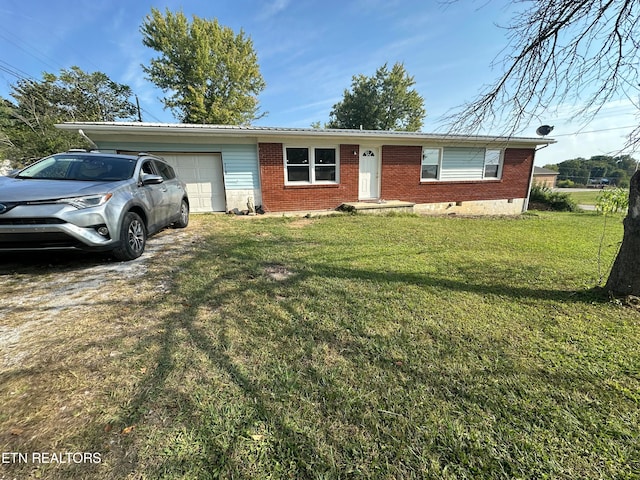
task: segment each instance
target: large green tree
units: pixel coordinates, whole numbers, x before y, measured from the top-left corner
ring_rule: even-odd
[[[11,87],[10,95],[13,99],[0,99],[0,152],[3,156],[12,160],[19,166],[43,156],[73,147],[90,146],[77,134],[60,131],[53,126],[57,123],[73,121],[105,121],[128,120],[135,118],[137,110],[131,99],[133,93],[130,87],[114,82],[103,72],[86,73],[78,67],[74,66],[69,69],[63,69],[58,75],[44,72],[42,80],[22,79]]]
[[[567,160],[554,165],[555,170],[559,172],[558,181],[569,180],[577,184],[586,185],[591,183],[595,180],[606,178],[613,185],[621,187],[628,187],[630,177],[635,173],[637,161],[632,157],[628,155],[624,155],[615,157],[603,155],[593,156],[589,159],[579,158]]]
[[[258,95],[265,87],[252,41],[242,30],[236,35],[231,28],[221,26],[216,19],[208,20],[194,16],[190,22],[182,12],[173,13],[167,9],[164,14],[157,9],[152,9],[141,27],[144,45],[158,52],[159,56],[150,60],[150,65],[143,68],[149,79],[167,94],[162,101],[182,123],[247,124],[260,117]]]
[[[414,78],[408,75],[403,64],[397,63],[389,70],[386,63],[370,77],[360,74],[352,77],[352,83],[351,90],[345,90],[343,100],[333,106],[327,128],[361,128],[371,130],[419,131],[423,124],[423,120],[426,113],[423,99],[416,90],[412,88],[415,84]]]

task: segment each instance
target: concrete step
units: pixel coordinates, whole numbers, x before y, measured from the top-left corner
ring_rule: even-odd
[[[380,214],[393,212],[396,213],[413,213],[415,203],[396,200],[381,200],[368,202],[363,201],[357,202],[348,202],[344,203],[338,207],[339,211],[363,213],[368,214]]]

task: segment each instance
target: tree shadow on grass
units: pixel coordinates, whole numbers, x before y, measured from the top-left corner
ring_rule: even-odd
[[[507,281],[520,273],[516,268],[470,261],[456,267],[455,276],[411,271],[385,271],[379,267],[348,268],[348,255],[323,261],[303,253],[305,241],[285,236],[257,237],[232,237],[222,233],[209,236],[199,252],[171,270],[171,293],[136,306],[150,317],[147,325],[137,325],[107,339],[104,348],[122,350],[122,360],[145,358],[144,373],[106,426],[93,418],[83,431],[65,433],[63,444],[103,453],[104,465],[93,469],[70,466],[49,470],[53,478],[123,478],[127,476],[217,478],[385,476],[400,478],[438,478],[437,462],[464,477],[473,473],[474,457],[482,458],[483,449],[499,449],[499,443],[512,441],[511,452],[490,455],[486,469],[530,478],[535,470],[518,469],[517,450],[528,447],[495,431],[485,442],[469,439],[474,423],[503,417],[528,429],[550,404],[531,411],[532,418],[522,420],[518,402],[526,402],[527,386],[539,385],[559,404],[573,390],[589,395],[604,387],[600,378],[587,378],[563,369],[554,373],[518,365],[508,344],[490,336],[479,338],[468,332],[444,330],[435,323],[420,326],[421,340],[387,327],[378,331],[368,322],[366,299],[356,299],[344,285],[370,286],[395,292],[401,287],[418,287],[442,295],[467,293],[484,297],[504,297],[513,301],[534,304],[541,301],[596,303],[607,300],[594,291],[568,291]],[[326,299],[344,304],[339,317],[328,318]],[[492,381],[510,386],[495,397],[486,396]],[[289,274],[277,281],[265,274],[276,267]],[[536,471],[541,474],[555,474],[551,460]],[[91,342],[77,347],[76,356],[97,346]],[[12,374],[28,377],[46,364]],[[496,362],[491,366],[480,358],[489,352]],[[552,419],[538,424],[539,428],[552,430]],[[481,273],[495,269],[495,282]],[[121,299],[100,306],[117,309]],[[308,291],[310,298],[301,301],[300,292]],[[185,275],[199,277],[188,285]],[[428,415],[432,408],[440,418]],[[414,407],[425,401],[419,412]],[[131,368],[141,368],[131,360]],[[513,376],[517,370],[523,381]]]
[[[12,274],[39,274],[53,272],[67,272],[80,271],[94,267],[113,263],[113,261],[107,253],[101,253],[78,251],[30,251],[26,252],[18,251],[9,253],[5,252],[0,252],[0,276]]]
[[[456,279],[437,275],[394,272],[381,272],[370,270],[335,267],[321,265],[310,266],[316,275],[333,278],[374,282],[381,284],[413,285],[424,288],[430,288],[445,291],[468,293],[489,297],[493,296],[508,297],[517,301],[534,301],[539,300],[584,302],[588,303],[608,301],[608,298],[600,288],[594,288],[582,290],[566,290],[501,283],[499,280],[493,283]],[[466,277],[473,278],[474,267]],[[492,267],[484,265],[488,268]]]
[[[121,432],[132,427],[127,439],[120,435],[118,451],[113,452],[118,458],[112,459],[117,476],[143,471],[152,478],[192,475],[202,478],[217,478],[216,472],[233,472],[245,467],[246,459],[235,453],[238,444],[249,440],[252,427],[256,424],[268,424],[272,434],[287,445],[301,465],[307,464],[319,467],[312,444],[305,434],[291,429],[270,407],[271,396],[269,389],[253,378],[245,370],[229,353],[231,346],[227,336],[227,320],[221,317],[215,324],[215,336],[196,321],[201,303],[187,305],[178,315],[170,315],[161,319],[159,334],[142,340],[138,348],[146,349],[151,345],[159,346],[158,351],[150,362],[152,368],[137,387],[136,392],[121,412],[114,428]],[[193,374],[202,376],[205,382],[211,381],[208,372],[188,372],[189,359],[184,357],[192,353],[200,358],[191,365],[193,369],[204,368],[215,370],[217,379],[209,386],[213,391],[231,389],[238,393],[239,406],[230,408],[229,418],[211,418],[212,414],[224,414],[225,408],[206,398],[198,398],[198,392],[185,390],[176,378]],[[145,428],[147,432],[157,429],[167,431],[167,437],[159,442],[165,446],[165,451],[139,452],[144,439],[136,436],[145,435]],[[228,431],[212,430],[211,424],[218,425],[223,424]],[[309,478],[311,472],[299,472],[299,478]],[[225,301],[214,297],[213,301]],[[242,289],[238,289],[237,294],[242,294]]]
[[[459,401],[480,411],[494,409],[479,392],[487,376],[506,379],[515,368],[504,345],[473,339],[452,339],[432,330],[432,341],[442,348],[440,360],[445,361],[465,344],[477,355],[488,349],[501,361],[493,373],[480,364],[470,378],[433,367],[397,360],[368,330],[366,319],[347,324],[337,319],[330,329],[314,321],[324,312],[314,310],[308,319],[288,295],[318,279],[373,283],[391,288],[402,285],[487,296],[508,297],[517,301],[573,301],[591,303],[605,300],[596,292],[575,292],[518,285],[474,282],[435,275],[347,268],[322,262],[284,263],[280,252],[299,243],[281,238],[254,240],[213,237],[208,240],[208,250],[190,260],[183,266],[214,264],[218,274],[202,279],[197,287],[181,287],[179,278],[174,279],[174,310],[158,318],[159,332],[141,339],[136,349],[144,351],[157,346],[149,371],[120,415],[117,428],[138,427],[122,445],[122,451],[111,460],[118,475],[144,470],[149,476],[194,475],[208,476],[289,475],[305,478],[345,473],[349,462],[369,473],[374,463],[381,467],[387,462],[400,462],[386,474],[398,474],[426,468],[427,459],[401,455],[397,449],[385,453],[370,444],[358,449],[356,439],[374,435],[377,428],[384,430],[378,442],[393,444],[402,450],[421,435],[406,419],[399,422],[403,428],[395,432],[392,407],[402,410],[413,398],[409,392],[416,385],[427,385],[432,398],[449,405]],[[371,398],[353,391],[336,376],[329,376],[311,360],[319,344],[329,345],[349,368],[357,369],[366,364],[389,379],[399,375],[409,380],[394,385],[407,398],[387,401],[373,380]],[[340,433],[335,434],[317,423],[318,418],[292,418],[286,408],[287,394],[299,397],[291,403],[301,408],[299,398],[305,398],[324,416],[341,416],[341,406],[350,405]],[[149,452],[143,436],[155,429],[166,432],[163,452]],[[565,374],[556,381],[532,370],[524,374],[539,383],[564,389],[569,380]],[[266,267],[280,264],[294,274],[277,282],[263,275]],[[224,415],[225,407],[213,398],[198,398],[205,392],[231,399],[227,418],[213,418]],[[191,379],[189,385],[198,391],[186,391],[177,379],[191,374],[202,377],[203,385]],[[329,286],[325,292],[339,301],[349,302],[349,292]],[[518,416],[505,401],[500,401],[500,415]],[[282,324],[265,320],[270,311],[282,316]],[[508,468],[509,459],[499,458],[494,468]],[[475,263],[468,268],[468,278],[483,264]],[[271,357],[263,359],[265,345],[272,347]],[[359,433],[351,440],[344,433],[350,429]],[[322,441],[310,433],[320,428]],[[256,302],[271,302],[270,310]],[[408,439],[393,439],[404,431]],[[353,303],[354,309],[361,308],[362,303]],[[215,378],[203,369],[215,371]],[[446,448],[453,448],[453,436]],[[509,277],[504,270],[500,278]],[[253,459],[255,466],[246,466]]]

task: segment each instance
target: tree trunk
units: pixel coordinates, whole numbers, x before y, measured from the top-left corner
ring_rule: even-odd
[[[630,181],[629,204],[628,214],[624,220],[624,232],[622,244],[605,287],[610,293],[616,296],[624,296],[631,295],[640,297],[640,170],[635,172]]]

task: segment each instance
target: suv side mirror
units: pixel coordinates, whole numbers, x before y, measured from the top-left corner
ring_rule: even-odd
[[[155,185],[163,183],[164,179],[159,175],[147,174],[143,174],[142,173],[141,178],[142,185]]]

